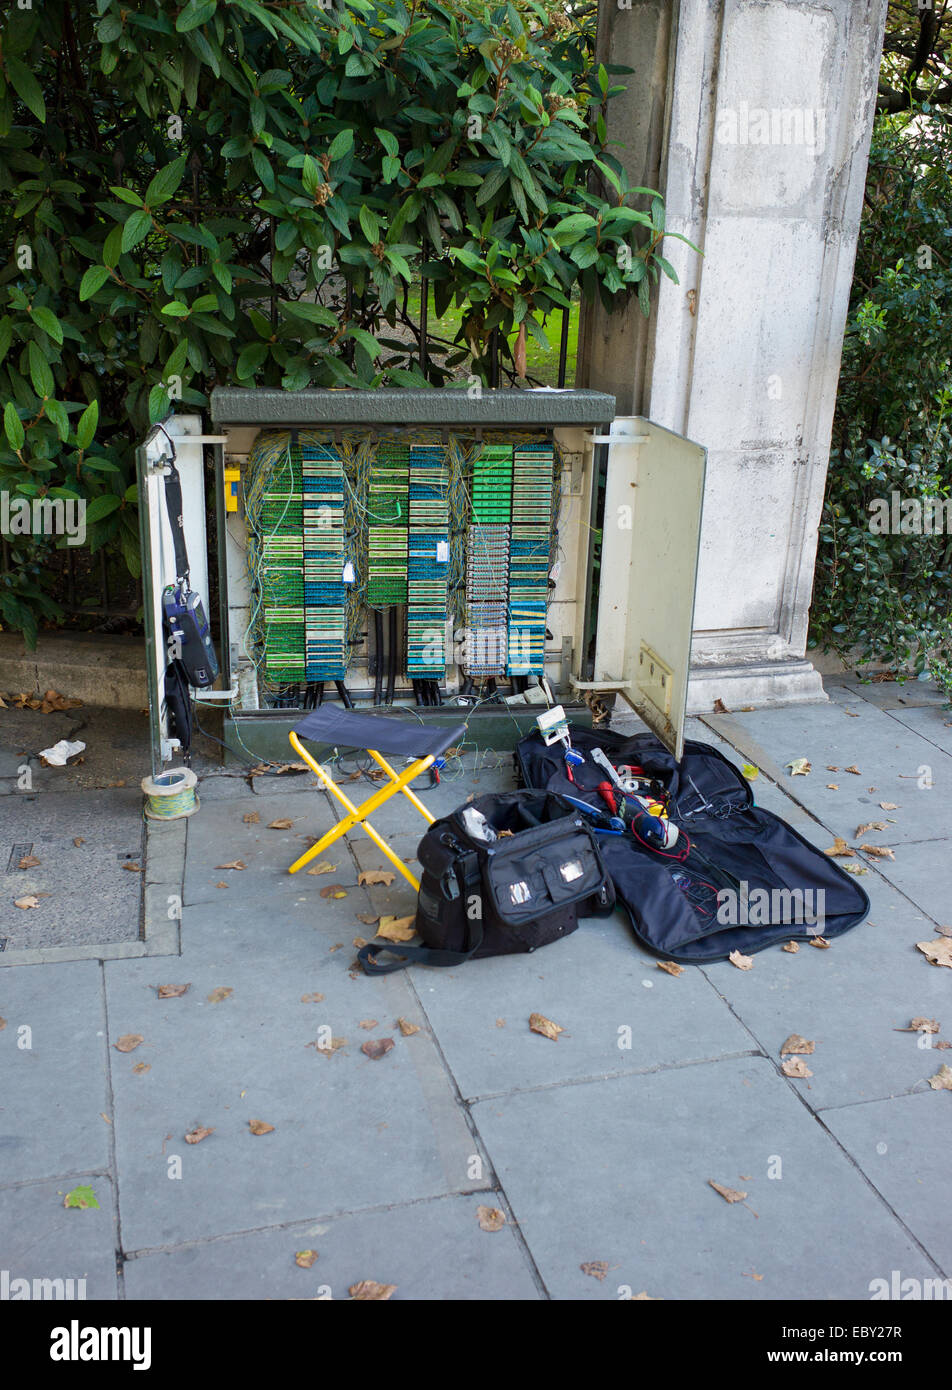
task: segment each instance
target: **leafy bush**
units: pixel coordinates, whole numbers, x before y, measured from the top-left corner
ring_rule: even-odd
[[[524,376],[526,334],[543,340],[547,317],[567,306],[574,286],[609,303],[634,292],[647,313],[650,286],[672,269],[660,254],[665,207],[652,190],[630,189],[617,159],[606,149],[605,107],[622,88],[594,58],[594,11],[581,18],[525,0],[494,6],[475,0],[341,0],[189,1],[180,7],[99,0],[93,6],[48,2],[25,11],[9,6],[3,26],[0,107],[0,224],[15,253],[0,276],[0,397],[5,406],[0,487],[27,496],[84,497],[91,546],[119,545],[133,573],[138,566],[133,445],[174,401],[201,409],[214,383],[284,388],[438,384],[469,372],[487,380],[492,344],[500,345],[512,377]],[[408,288],[422,270],[430,277],[437,316],[455,303],[461,315],[455,344],[425,343],[408,311]],[[0,583],[0,620],[33,634],[43,603],[21,562]]]
[[[952,641],[952,536],[936,525],[933,534],[917,531],[916,514],[927,501],[944,503],[952,489],[952,388],[949,325],[952,320],[952,127],[948,116],[925,104],[910,116],[877,118],[837,400],[826,501],[821,526],[812,622],[814,643],[823,641],[845,655],[857,649],[860,662],[880,661],[936,678],[952,693],[949,671]],[[870,507],[877,498],[890,503],[894,492],[911,505],[899,513],[902,530],[878,533]]]

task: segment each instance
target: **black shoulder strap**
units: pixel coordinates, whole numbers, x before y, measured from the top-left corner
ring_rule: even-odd
[[[180,476],[174,460],[166,460],[165,491],[166,501],[173,542],[177,580],[188,588],[189,576],[189,564],[184,541],[183,504]]]
[[[443,950],[424,946],[408,946],[381,941],[372,941],[359,949],[357,958],[367,974],[385,974],[404,969],[413,963],[438,967],[449,967],[461,964],[470,959],[483,942],[483,927],[481,917],[473,920],[468,917],[467,949],[460,951]],[[454,865],[465,911],[466,903],[470,894],[481,882],[478,856],[474,851],[460,857]],[[399,958],[388,964],[378,964],[377,956],[387,953]]]

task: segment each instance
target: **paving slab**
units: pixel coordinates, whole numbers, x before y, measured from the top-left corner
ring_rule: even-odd
[[[779,1085],[771,1063],[757,1057],[721,1061],[483,1100],[471,1112],[549,1295],[557,1299],[616,1300],[627,1291],[668,1299],[819,1300],[869,1298],[869,1281],[895,1267],[921,1278],[934,1273],[927,1259],[833,1140],[787,1088]],[[749,1194],[746,1202],[728,1203],[708,1185],[710,1180]],[[603,1282],[582,1272],[581,1264],[603,1260],[610,1267]]]
[[[690,967],[677,979],[656,968],[658,959],[639,946],[619,912],[607,919],[585,918],[572,935],[530,954],[480,959],[452,969],[413,968],[413,983],[463,1095],[469,1098],[592,1077],[601,1077],[742,1052],[756,1046],[700,972]],[[529,1030],[529,1017],[538,1012],[566,1030],[554,1041]]]
[[[0,845],[0,936],[6,937],[9,950],[67,945],[102,944],[139,938],[141,874],[124,868],[125,864],[141,866],[144,848],[141,795],[128,789],[116,789],[93,815],[89,792],[65,791],[55,795],[18,793],[5,800]],[[17,908],[15,900],[36,896],[36,908]],[[36,858],[40,863],[23,869],[17,867],[24,856]]]
[[[952,1150],[952,1095],[930,1090],[926,1093],[826,1111],[822,1119],[893,1210],[930,1255],[946,1277],[952,1277],[952,1207],[945,1196],[949,1155]],[[934,1074],[950,1053],[926,1049],[923,1054]],[[882,1270],[883,1276],[889,1278],[890,1270]]]
[[[447,1197],[353,1215],[334,1216],[276,1230],[138,1257],[125,1263],[125,1295],[132,1299],[349,1299],[349,1287],[365,1278],[397,1285],[393,1300],[532,1300],[543,1296],[511,1222],[497,1232],[484,1232],[478,1225],[477,1206],[501,1207],[502,1197],[491,1191],[476,1195]],[[301,1250],[316,1250],[319,1258],[308,1270],[295,1265],[295,1253]]]
[[[101,1174],[66,1175],[55,1182],[32,1183],[0,1189],[0,1229],[3,1241],[0,1280],[29,1280],[29,1298],[40,1300],[45,1296],[92,1300],[113,1300],[117,1298],[116,1239],[112,1180]],[[91,1186],[99,1208],[64,1208],[64,1197],[77,1186]],[[23,1286],[13,1286],[2,1298],[23,1296]],[[62,1281],[62,1290],[59,1285],[33,1287],[33,1280]]]
[[[890,716],[905,727],[915,733],[947,754],[952,754],[952,712],[948,707],[901,707],[890,709]]]
[[[300,949],[228,958],[187,948],[174,974],[160,979],[153,962],[129,961],[106,963],[110,1034],[141,1033],[146,1041],[130,1055],[113,1054],[112,1077],[124,1249],[133,1251],[308,1219],[315,1215],[379,1205],[382,1191],[407,1201],[484,1188],[490,1179],[470,1180],[472,1155],[479,1152],[408,981],[401,977],[351,979],[344,951],[308,961]],[[190,982],[190,991],[180,998],[159,1000],[153,985]],[[378,1061],[367,1058],[360,1046],[389,1037],[395,1046]],[[316,1051],[323,1029],[348,1043],[329,1057]],[[200,1124],[216,1131],[198,1145],[185,1145],[184,1134]],[[419,1033],[405,1038],[394,1024],[402,1016],[420,1025]],[[248,1125],[256,1117],[275,1127],[273,1132],[255,1137]],[[218,1004],[207,998],[219,986],[234,992]],[[322,1001],[302,1002],[302,994],[323,993]],[[140,1060],[151,1069],[136,1074]]]
[[[707,722],[754,763],[767,769],[782,786],[789,781],[791,794],[824,823],[851,841],[857,826],[891,815],[897,820],[888,833],[893,844],[935,839],[938,829],[952,825],[952,755],[937,748],[926,748],[920,736],[887,713],[859,700],[853,708],[859,717],[851,718],[845,705],[837,703],[768,709],[745,714],[706,717]],[[814,766],[810,775],[794,777],[783,771],[786,764],[797,757],[807,757]],[[883,813],[881,801],[892,802],[900,809]],[[919,772],[927,764],[930,770],[928,788]],[[845,771],[850,765],[859,768],[859,775]]]
[[[932,938],[932,924],[878,875],[871,873],[860,880],[870,894],[871,908],[868,920],[833,941],[827,951],[802,942],[796,955],[776,947],[756,954],[752,970],[740,971],[727,961],[708,965],[702,970],[767,1055],[779,1060],[779,1048],[792,1032],[816,1042],[816,1054],[806,1060],[814,1077],[793,1084],[814,1109],[910,1092],[928,1075],[929,1058],[916,1048],[914,1035],[895,1032],[917,1016],[942,1017],[942,1001],[948,998],[948,983],[939,967],[931,966],[915,947],[915,941]]]
[[[110,1160],[110,1126],[100,1116],[110,1112],[106,1080],[106,1043],[101,967],[93,961],[47,966],[16,966],[0,973],[0,1015],[7,1021],[0,1033],[0,1073],[3,1077],[0,1107],[0,1183],[22,1182],[77,1172],[104,1171]]]

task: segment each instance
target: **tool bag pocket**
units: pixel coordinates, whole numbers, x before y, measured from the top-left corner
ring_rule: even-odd
[[[357,955],[367,973],[385,973],[415,963],[437,966],[454,966],[472,958],[532,951],[575,931],[579,916],[608,914],[614,909],[614,891],[596,840],[587,824],[555,795],[524,791],[478,798],[431,825],[417,851],[423,870],[416,915],[416,928],[426,945],[419,947],[391,946],[371,941]],[[478,838],[470,832],[474,811],[496,838]],[[385,952],[400,958],[392,963],[377,960]]]

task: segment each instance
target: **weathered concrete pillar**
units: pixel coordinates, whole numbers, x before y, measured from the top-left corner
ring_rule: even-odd
[[[815,559],[843,334],[861,211],[887,0],[629,0],[612,0],[601,7],[602,60],[632,67],[628,92],[610,111],[609,137],[625,142],[624,160],[632,183],[658,187],[668,200],[668,226],[703,248],[703,258],[671,239],[663,249],[681,277],[679,286],[664,278],[650,319],[644,321],[636,305],[610,315],[598,307],[583,314],[579,383],[616,393],[620,413],[638,413],[709,448],[689,709],[710,709],[718,697],[728,706],[824,698],[819,677],[804,656]]]

